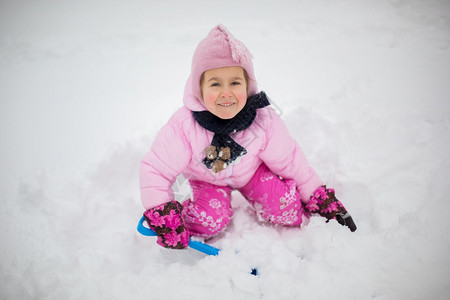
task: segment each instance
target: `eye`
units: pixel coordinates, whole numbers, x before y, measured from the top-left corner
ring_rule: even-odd
[[[236,86],[237,85],[241,85],[241,82],[237,81],[233,81],[231,84],[231,85]]]
[[[215,82],[210,85],[212,87],[217,87],[221,85],[217,82]]]

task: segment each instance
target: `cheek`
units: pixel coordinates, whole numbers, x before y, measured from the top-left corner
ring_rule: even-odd
[[[247,99],[247,95],[246,91],[242,91],[235,94],[235,95],[238,99],[239,101],[243,101]]]
[[[216,96],[212,93],[210,93],[206,95],[205,101],[206,101],[211,104],[214,104],[216,99]]]

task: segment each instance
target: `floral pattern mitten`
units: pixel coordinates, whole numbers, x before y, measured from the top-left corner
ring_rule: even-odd
[[[327,222],[332,219],[338,220],[338,223],[349,228],[351,232],[354,232],[357,228],[351,216],[347,211],[343,205],[335,196],[335,190],[331,188],[328,188],[324,185],[317,188],[306,205],[305,208],[308,212],[313,213],[317,213],[327,219]]]
[[[178,249],[183,249],[188,247],[189,243],[189,233],[185,226],[181,216],[183,207],[179,202],[172,201],[145,211],[144,216],[149,226],[157,234],[157,243],[165,248]]]

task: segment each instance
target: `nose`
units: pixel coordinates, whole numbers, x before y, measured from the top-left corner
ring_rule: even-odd
[[[223,88],[225,89],[222,91],[222,98],[230,98],[232,95],[231,91],[227,88]]]

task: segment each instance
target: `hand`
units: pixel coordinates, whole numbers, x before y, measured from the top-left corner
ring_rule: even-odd
[[[332,219],[336,219],[338,223],[349,228],[352,233],[357,229],[357,227],[352,218],[343,205],[335,196],[335,192],[333,188],[328,188],[324,185],[316,189],[308,202],[305,207],[306,210],[311,213],[317,213],[323,217],[327,218],[327,222]]]
[[[352,232],[356,231],[357,227],[352,218],[350,214],[348,212],[344,214],[340,213],[339,212],[336,216],[336,221],[337,219],[338,223],[344,226],[347,226],[350,230]]]
[[[165,248],[178,249],[183,249],[188,247],[189,243],[189,234],[185,226],[181,215],[183,208],[180,202],[172,201],[145,211],[144,216],[149,226],[157,235],[157,243]]]

